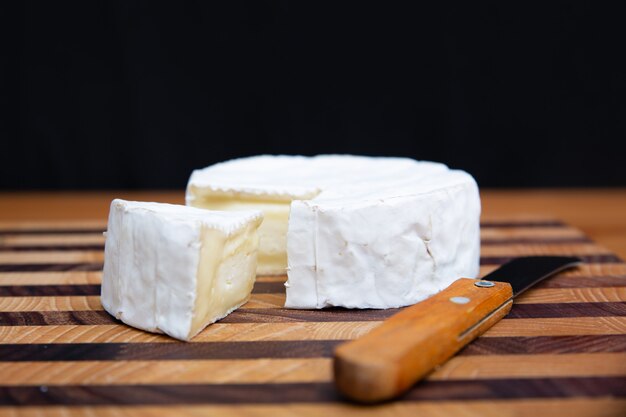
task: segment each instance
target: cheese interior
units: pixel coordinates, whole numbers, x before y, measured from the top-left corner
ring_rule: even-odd
[[[255,232],[259,222],[255,222],[228,236],[222,231],[204,227],[201,234],[202,244],[197,276],[196,298],[189,336],[190,339],[208,325],[224,317],[249,300],[255,280],[257,263],[255,257],[260,237]]]
[[[263,212],[265,218],[258,230],[260,240],[259,244],[257,274],[262,275],[277,275],[286,273],[287,263],[286,241],[291,200],[283,199],[267,199],[250,196],[224,196],[217,194],[199,194],[190,202],[191,206],[204,209],[230,211],[237,210],[259,210]]]

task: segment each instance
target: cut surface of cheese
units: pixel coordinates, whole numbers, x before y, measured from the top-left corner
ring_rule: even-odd
[[[257,253],[259,240],[257,230],[262,221],[262,213],[258,211],[243,211],[221,212],[176,205],[146,202],[134,202],[117,199],[112,201],[106,235],[101,301],[105,310],[120,320],[134,327],[153,332],[164,333],[181,340],[189,340],[209,324],[223,318],[249,299],[256,278]]]
[[[313,157],[263,155],[224,162],[193,172],[188,183],[186,197],[188,206],[225,210],[258,209],[264,211],[265,219],[260,229],[260,241],[258,274],[288,274],[286,308],[321,308],[331,306],[355,308],[390,308],[413,304],[442,289],[459,277],[477,277],[480,245],[479,234],[480,200],[476,181],[466,172],[450,169],[443,164],[402,158],[337,155],[321,155]]]

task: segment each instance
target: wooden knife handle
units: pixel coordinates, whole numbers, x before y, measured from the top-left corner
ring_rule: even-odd
[[[476,282],[487,283],[492,281],[478,281],[473,279],[461,278],[439,293],[394,315],[365,336],[341,345],[335,350],[334,365],[335,382],[339,390],[348,397],[359,402],[376,402],[390,399],[406,391],[415,383],[501,319],[510,311],[512,304],[512,289],[509,283],[493,282],[494,286],[476,286]]]

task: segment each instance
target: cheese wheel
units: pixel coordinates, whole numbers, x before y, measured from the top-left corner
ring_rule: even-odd
[[[355,308],[390,308],[413,304],[444,288],[459,277],[476,277],[479,270],[479,232],[480,200],[477,184],[467,172],[449,169],[445,164],[401,158],[353,156],[349,155],[289,156],[265,155],[232,160],[194,171],[189,180],[186,193],[187,205],[216,210],[262,210],[265,218],[259,230],[258,274],[288,274],[286,308],[322,308],[332,306]]]

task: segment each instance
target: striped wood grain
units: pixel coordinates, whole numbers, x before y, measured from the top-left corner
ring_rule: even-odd
[[[101,281],[102,272],[100,271],[65,271],[23,272],[4,272],[0,273],[0,285],[36,285],[98,283]],[[615,278],[617,283],[619,283],[618,278],[626,282],[626,263],[621,262],[617,263],[588,263],[580,265],[576,268],[565,271],[545,282],[565,281],[571,277],[581,277],[586,278],[589,284],[594,284],[596,280],[611,277]],[[261,276],[257,277],[257,282],[285,282],[286,276],[280,275],[278,276]],[[480,269],[480,276],[483,276],[499,267],[499,265],[483,265]]]
[[[165,360],[252,359],[262,358],[273,359],[318,358],[332,357],[333,352],[344,340],[318,339],[314,337],[307,337],[296,340],[223,340],[203,341],[192,343],[174,343],[163,341],[153,341],[141,343],[118,342],[114,343],[60,343],[0,344],[0,362],[49,361],[108,361]],[[492,337],[482,338],[461,351],[458,355],[514,355],[596,353],[615,353],[626,352],[626,334],[612,335],[543,336],[523,337]]]
[[[0,245],[11,247],[30,247],[28,246],[43,247],[78,246],[100,245],[104,245],[105,239],[102,233],[89,234],[81,233],[79,234],[22,234],[4,235],[0,234]]]
[[[620,302],[626,302],[626,287],[593,287],[591,288],[560,288],[556,289],[548,288],[542,288],[530,290],[515,300],[517,304],[571,303]],[[39,312],[58,311],[82,311],[89,310],[93,311],[102,310],[99,295],[89,296],[42,296],[38,297],[26,296],[10,296],[0,297],[0,312],[18,312],[35,311]],[[279,309],[284,305],[285,295],[277,293],[263,294],[252,294],[251,300],[239,309],[243,311],[250,309]]]
[[[197,336],[191,343],[218,341],[296,340],[329,340],[350,339],[363,334],[382,322],[378,321],[311,322],[288,321],[275,323],[216,323]],[[121,324],[85,324],[79,325],[14,326],[0,326],[1,343],[89,343],[126,342],[130,343],[163,342],[176,342],[165,336],[140,331]],[[535,337],[597,335],[626,335],[626,317],[603,317],[504,319],[486,332],[482,337]]]
[[[135,405],[167,405],[184,403],[189,404],[230,404],[234,405],[267,403],[337,403],[341,400],[331,383],[307,383],[239,384],[170,384],[148,385],[96,385],[34,386],[7,386],[0,388],[0,405],[24,404],[24,399],[31,405],[95,405],[99,406],[112,404]],[[624,387],[622,379],[611,377],[599,377],[579,378],[564,377],[560,378],[511,379],[490,379],[447,381],[438,381],[426,380],[418,384],[419,389],[413,389],[396,402],[429,400],[434,401],[467,400],[505,400],[524,398],[564,398],[580,396],[587,398],[599,398],[624,396]]]
[[[485,259],[540,255],[567,255],[571,256],[610,255],[610,251],[594,244],[584,243],[572,244],[550,243],[546,244],[536,243],[529,244],[493,245],[482,246],[481,257]],[[39,264],[60,263],[64,264],[81,263],[91,263],[102,262],[104,258],[104,252],[99,248],[98,250],[70,250],[50,251],[46,250],[40,251],[0,251],[0,264]]]
[[[481,277],[514,256],[549,254],[580,255],[587,263],[544,282],[521,297],[509,315],[398,402],[374,408],[354,407],[340,401],[331,383],[330,357],[336,344],[360,336],[389,316],[395,310],[342,310],[305,311],[283,309],[285,276],[259,277],[251,302],[201,333],[192,343],[181,343],[162,335],[145,333],[119,323],[102,310],[99,300],[104,223],[100,222],[29,224],[0,222],[0,376],[0,413],[104,415],[125,415],[133,410],[163,416],[165,404],[181,414],[218,411],[237,416],[275,410],[274,415],[283,415],[282,409],[294,410],[301,414],[368,412],[378,415],[421,412],[425,415],[492,415],[582,415],[591,410],[597,415],[624,415],[626,399],[626,265],[617,257],[587,239],[583,233],[555,219],[529,219],[486,219],[482,225]],[[114,404],[134,404],[129,408],[107,407]],[[574,409],[563,411],[569,403]]]
[[[626,399],[606,398],[553,398],[547,399],[543,398],[495,400],[458,400],[445,402],[433,400],[403,401],[376,407],[365,407],[347,403],[326,404],[322,403],[290,403],[277,405],[267,404],[240,404],[235,408],[228,404],[192,405],[170,405],[114,407],[101,405],[97,407],[81,406],[66,407],[58,406],[6,407],[0,408],[0,417],[40,417],[44,416],[55,417],[126,417],[139,415],[149,417],[156,417],[165,415],[187,417],[217,415],[226,417],[259,416],[289,417],[294,416],[310,417],[339,415],[348,417],[407,416],[436,417],[448,416],[465,417],[533,417],[541,416],[560,417],[623,417],[623,412],[626,408]]]
[[[0,374],[13,385],[59,385],[82,384],[95,385],[140,384],[174,384],[178,383],[209,384],[234,383],[257,384],[296,382],[332,382],[332,360],[328,358],[269,359],[262,357],[251,359],[236,359],[184,360],[185,366],[176,360],[150,360],[80,361],[76,362],[60,361],[35,361],[0,362]],[[428,376],[428,380],[457,380],[552,377],[626,377],[626,353],[581,353],[577,354],[495,355],[457,355]]]

